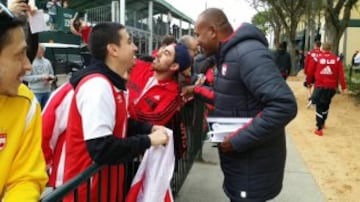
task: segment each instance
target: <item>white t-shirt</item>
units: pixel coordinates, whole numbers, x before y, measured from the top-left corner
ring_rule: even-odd
[[[360,53],[357,53],[357,54],[354,59],[354,63],[356,64],[360,64]]]

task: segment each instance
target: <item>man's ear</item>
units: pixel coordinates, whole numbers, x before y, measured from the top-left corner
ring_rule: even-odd
[[[212,38],[216,38],[217,34],[217,27],[214,25],[210,25],[209,30],[210,30],[210,34]]]
[[[170,65],[170,70],[174,72],[177,72],[175,71],[179,70],[180,67],[178,63],[174,62],[174,63]]]
[[[106,49],[107,47],[107,51],[109,55],[113,55],[113,56],[117,54],[118,52],[118,51],[117,47],[113,44],[107,44]]]

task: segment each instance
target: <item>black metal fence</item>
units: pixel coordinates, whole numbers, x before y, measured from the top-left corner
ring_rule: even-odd
[[[187,176],[195,159],[202,147],[202,143],[205,135],[204,118],[204,112],[205,108],[203,104],[197,101],[193,101],[185,105],[180,112],[176,114],[168,126],[173,129],[174,135],[174,144],[176,160],[174,174],[171,182],[171,186],[174,196],[176,196]],[[96,190],[91,190],[91,183],[94,177],[98,177],[98,181],[101,182],[102,172],[106,169],[110,170],[110,166],[102,166],[94,164],[87,169],[82,173],[42,198],[41,202],[56,202],[63,201],[64,197],[67,197],[68,201],[93,201],[124,201],[131,184],[133,178],[140,163],[140,158],[136,158],[134,161],[125,165],[118,165],[118,167],[123,166],[125,171],[124,179],[119,179],[124,183],[116,183],[115,188],[109,185],[105,186],[98,186]],[[79,195],[87,195],[79,200]],[[118,193],[119,188],[123,190]],[[114,198],[114,191],[115,193],[116,198]],[[110,176],[108,171],[107,175]]]

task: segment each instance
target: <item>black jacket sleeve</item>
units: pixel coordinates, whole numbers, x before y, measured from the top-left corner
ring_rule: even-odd
[[[109,165],[124,163],[132,160],[133,158],[142,153],[151,146],[150,139],[147,135],[138,135],[130,137],[124,138],[125,139],[118,138],[113,135],[108,136],[89,140],[86,141],[86,145],[89,152],[91,158],[97,163],[101,165],[104,164],[111,164]]]
[[[138,121],[131,118],[129,118],[128,121],[128,129],[129,133],[128,136],[132,136],[134,134],[150,134],[153,126],[151,123],[147,122]]]

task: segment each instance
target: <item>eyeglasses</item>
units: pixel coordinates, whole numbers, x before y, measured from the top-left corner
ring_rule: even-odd
[[[0,24],[5,24],[11,22],[15,17],[7,7],[5,6],[0,2]]]

